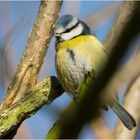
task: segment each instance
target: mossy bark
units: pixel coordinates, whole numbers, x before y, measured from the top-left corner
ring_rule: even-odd
[[[27,95],[23,98],[8,108],[0,112],[0,138],[2,138],[4,137],[13,130],[27,118],[32,116],[33,114],[37,112],[37,110],[43,106],[44,104],[48,104],[52,102],[52,101],[63,93],[63,90],[56,77],[47,77],[46,79],[36,85],[33,89],[29,91]]]

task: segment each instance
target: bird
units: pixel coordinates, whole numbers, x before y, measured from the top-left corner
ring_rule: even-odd
[[[95,73],[95,78],[99,74],[107,60],[108,57],[107,52],[105,48],[102,44],[97,38],[91,31],[88,25],[83,21],[76,17],[72,15],[62,15],[58,20],[55,26],[54,31],[54,36],[56,37],[55,48],[56,46],[55,61],[55,65],[58,78],[63,88],[69,95],[73,97],[77,97],[78,95],[77,91],[79,86],[90,73],[93,72]],[[117,98],[112,100],[112,104],[109,105],[119,118],[122,122],[126,128],[130,130],[137,125],[133,117],[120,105],[118,100],[117,99]]]

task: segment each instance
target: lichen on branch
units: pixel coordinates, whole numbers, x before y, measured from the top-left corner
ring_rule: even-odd
[[[42,107],[45,104],[50,104],[52,101],[63,93],[63,90],[59,82],[56,77],[52,76],[54,77],[48,77],[41,82],[37,84],[34,88],[30,90],[28,94],[23,98],[8,108],[0,112],[0,138],[2,138],[4,137],[13,130],[26,119],[31,116],[38,111],[38,109]]]

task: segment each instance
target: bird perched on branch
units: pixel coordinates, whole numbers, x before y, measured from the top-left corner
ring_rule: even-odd
[[[56,69],[60,82],[67,93],[74,97],[76,97],[78,88],[81,83],[89,73],[94,72],[96,77],[106,62],[107,60],[107,55],[105,49],[101,43],[96,37],[95,35],[92,35],[90,29],[87,24],[75,17],[71,15],[65,15],[61,17],[60,17],[57,23],[54,31],[54,35],[56,38],[56,55],[55,57]],[[113,99],[113,103],[108,105],[112,108],[112,109],[117,115],[126,127],[130,130],[135,126],[136,126],[136,123],[132,116],[119,104],[117,99]]]

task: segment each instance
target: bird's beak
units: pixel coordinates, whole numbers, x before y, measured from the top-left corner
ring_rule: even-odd
[[[54,33],[54,37],[59,37],[61,35],[58,33]]]

